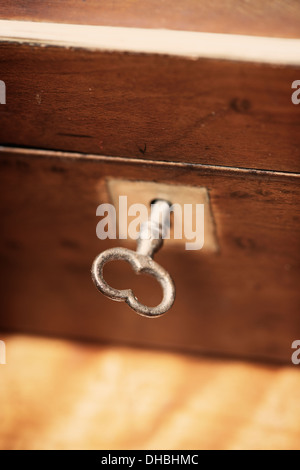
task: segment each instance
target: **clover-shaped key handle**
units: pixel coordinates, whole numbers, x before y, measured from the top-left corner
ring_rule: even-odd
[[[166,270],[153,260],[154,253],[160,249],[163,243],[163,238],[169,229],[170,217],[170,206],[168,202],[161,200],[157,200],[152,207],[151,216],[150,220],[143,224],[139,236],[137,250],[136,252],[125,248],[119,247],[108,249],[97,256],[93,263],[91,272],[93,280],[98,290],[105,295],[115,301],[124,301],[135,311],[140,315],[153,318],[160,316],[168,311],[174,303],[175,297],[175,288],[173,280]],[[127,261],[132,267],[137,274],[142,273],[153,275],[163,288],[163,298],[159,305],[152,307],[147,306],[141,303],[136,297],[131,289],[118,290],[112,287],[104,280],[103,273],[104,265],[113,260],[120,260]]]

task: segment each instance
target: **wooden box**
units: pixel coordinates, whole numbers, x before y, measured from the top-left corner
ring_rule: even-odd
[[[33,10],[22,6],[23,2],[7,2],[2,5],[0,27],[0,79],[5,83],[6,103],[0,105],[1,223],[1,330],[25,332],[158,347],[209,354],[290,362],[292,341],[300,338],[300,258],[299,170],[300,166],[300,106],[292,101],[293,83],[300,79],[299,32],[299,3],[293,0],[285,11],[270,2],[254,2],[251,12],[227,9],[220,0],[213,21],[207,2],[148,2],[146,15],[142,5],[135,8],[128,2],[120,2],[119,14],[115,15],[110,2],[85,2],[69,1],[63,3],[30,1]],[[96,291],[90,277],[90,267],[94,257],[105,248],[122,244],[122,240],[99,241],[96,236],[96,208],[101,203],[111,201],[106,182],[111,178],[207,188],[219,248],[215,253],[191,252],[167,244],[156,258],[173,276],[178,292],[173,309],[161,319],[150,320],[137,316],[124,304],[110,302]],[[154,285],[142,279],[136,283],[140,294],[148,299],[157,295]],[[128,272],[122,268],[111,274],[118,285],[126,283]]]

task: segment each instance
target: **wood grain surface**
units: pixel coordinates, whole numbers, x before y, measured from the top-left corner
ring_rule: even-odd
[[[0,107],[0,143],[8,145],[81,152],[140,159],[174,161],[294,172],[300,170],[300,108],[291,101],[291,83],[299,77],[300,67],[245,63],[236,61],[201,59],[197,60],[148,54],[126,54],[55,47],[43,47],[0,42],[1,79],[6,83],[7,95],[7,104]]]
[[[66,153],[1,148],[1,200],[0,204],[1,230],[1,312],[0,327],[12,330],[147,345],[166,348],[201,351],[212,354],[265,359],[290,362],[292,341],[300,338],[299,306],[300,250],[299,175],[260,171],[240,170],[207,166],[130,160],[118,158]],[[212,254],[174,249],[167,243],[156,259],[173,275],[177,288],[177,298],[171,311],[161,319],[151,320],[140,317],[123,304],[112,302],[97,292],[90,278],[90,267],[95,256],[106,248],[126,244],[119,240],[99,241],[96,236],[96,208],[100,203],[109,202],[106,181],[108,177],[174,184],[185,184],[208,188],[220,251]],[[154,304],[160,299],[160,292],[151,278],[130,275],[131,271],[121,263],[111,267],[107,280],[117,288],[127,288],[130,283],[142,301]]]
[[[170,449],[207,449],[220,450],[268,449],[275,450],[300,449],[300,408],[299,397],[300,377],[298,367],[278,367],[212,359],[121,347],[101,346],[26,336],[6,336],[0,334],[7,344],[7,365],[0,365],[0,449],[145,449],[149,450]]]
[[[300,9],[298,0],[253,0],[249,1],[219,0],[163,0],[148,0],[144,1],[124,0],[114,0],[104,1],[90,0],[86,1],[78,0],[48,0],[44,2],[37,0],[0,0],[0,18],[33,21],[45,21],[66,23],[151,28],[158,28],[193,31],[204,31],[222,33],[283,37],[300,37]]]

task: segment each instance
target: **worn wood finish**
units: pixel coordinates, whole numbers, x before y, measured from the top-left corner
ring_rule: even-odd
[[[108,347],[26,336],[6,336],[0,335],[7,343],[8,364],[0,367],[1,386],[0,391],[1,418],[0,423],[0,446],[2,450],[35,449],[185,449],[244,450],[249,449],[300,450],[300,408],[299,397],[300,377],[297,367],[278,367],[220,360],[211,360],[180,355],[119,347]]]
[[[156,160],[179,161],[246,168],[255,168],[294,172],[300,170],[300,130],[299,107],[291,103],[291,83],[299,77],[299,67],[293,66],[288,67],[207,59],[191,60],[183,58],[161,56],[153,54],[125,54],[95,51],[13,44],[2,42],[0,46],[1,76],[7,87],[7,104],[0,106],[0,140],[1,144],[72,151]]]
[[[108,158],[67,153],[1,149],[1,192],[0,215],[2,224],[0,249],[1,257],[1,328],[74,337],[123,342],[251,358],[269,359],[290,362],[292,341],[300,337],[299,307],[300,251],[299,175],[281,174],[274,172],[241,171],[232,169]],[[94,256],[109,246],[118,246],[119,241],[100,242],[96,237],[96,208],[100,203],[108,201],[105,178],[117,175],[121,178],[208,187],[220,249],[219,253],[211,254],[173,250],[166,242],[164,250],[157,255],[157,259],[174,277],[177,288],[177,299],[171,311],[161,319],[150,320],[137,316],[126,305],[110,301],[97,292],[90,278],[89,270]],[[157,300],[159,294],[151,282],[136,277],[136,292],[144,302]],[[125,288],[131,281],[126,270],[120,266],[111,270],[109,279],[116,287]]]
[[[6,41],[12,43],[59,47],[116,53],[145,54],[195,59],[225,60],[256,63],[280,66],[300,66],[299,50],[300,46],[300,39],[290,38],[275,38],[228,34],[219,34],[203,32],[179,31],[166,30],[87,25],[81,25],[53,23],[4,20],[0,20],[1,42]]]
[[[145,1],[119,0],[111,0],[103,2],[96,0],[83,1],[79,0],[48,0],[44,2],[37,0],[0,0],[0,18],[33,21],[44,21],[68,23],[119,26],[149,28],[160,28],[193,31],[204,31],[220,33],[283,37],[299,37],[300,9],[298,0],[256,0],[237,2],[233,0],[184,0],[149,0]]]

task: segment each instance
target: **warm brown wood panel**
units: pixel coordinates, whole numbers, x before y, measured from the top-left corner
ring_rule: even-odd
[[[43,21],[82,24],[152,28],[159,28],[194,31],[282,37],[300,37],[300,8],[298,0],[251,0],[251,2],[231,0],[163,0],[134,1],[130,0],[111,0],[107,1],[91,0],[86,1],[78,0],[49,0],[45,1],[35,0],[0,0],[0,18],[35,21]]]
[[[0,206],[1,228],[1,328],[85,338],[107,340],[243,357],[281,360],[291,363],[291,341],[300,338],[300,290],[300,249],[299,175],[278,174],[274,172],[241,171],[188,165],[139,162],[110,158],[49,152],[1,149],[1,201]],[[136,180],[158,181],[162,183],[194,185],[208,187],[220,248],[220,253],[189,252],[165,246],[156,258],[172,275],[177,285],[177,299],[171,311],[161,319],[151,320],[137,316],[126,305],[110,301],[96,291],[89,274],[91,263],[96,254],[107,247],[124,243],[119,241],[101,242],[96,237],[96,207],[102,202],[108,201],[105,179],[110,176]],[[142,277],[137,283],[137,292],[145,302],[157,295],[157,291]],[[111,270],[110,276],[117,287],[128,287],[128,269]]]
[[[0,366],[1,372],[0,400],[1,406],[0,435],[0,450],[73,449],[183,449],[244,450],[248,449],[267,450],[300,450],[300,409],[299,398],[300,376],[297,367],[279,367],[220,360],[213,360],[182,355],[119,347],[108,347],[28,336],[0,335],[6,341],[9,358],[8,366]]]
[[[0,140],[2,144],[148,159],[186,162],[294,172],[300,170],[300,108],[291,101],[291,84],[300,74],[299,67],[203,59],[193,60],[149,54],[126,54],[54,47],[44,47],[7,43],[3,42],[0,46],[1,80],[5,81],[7,89],[7,105],[0,105]]]

